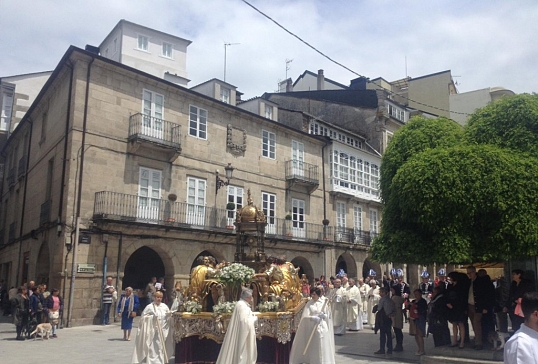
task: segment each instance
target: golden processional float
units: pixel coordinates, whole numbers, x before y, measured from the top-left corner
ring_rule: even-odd
[[[208,256],[200,257],[199,265],[192,269],[189,287],[185,288],[183,301],[174,315],[176,350],[176,363],[210,363],[216,361],[235,303],[239,299],[242,287],[247,287],[253,290],[252,311],[259,317],[256,329],[258,350],[258,363],[288,363],[293,335],[299,324],[303,308],[306,301],[302,296],[298,267],[282,259],[266,256],[264,249],[265,230],[267,223],[264,213],[253,205],[249,189],[246,206],[237,210],[235,223],[236,231],[236,250],[233,263],[223,262],[216,264],[215,258]]]

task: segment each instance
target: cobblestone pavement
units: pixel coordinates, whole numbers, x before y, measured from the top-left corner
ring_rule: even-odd
[[[123,341],[119,322],[106,326],[94,325],[60,329],[56,332],[59,338],[42,341],[38,338],[37,340],[15,341],[15,327],[11,323],[11,317],[0,317],[0,363],[15,364],[95,364],[103,363],[110,364],[129,364],[135,341]],[[415,356],[416,347],[413,336],[404,335],[404,353],[394,353],[393,357],[377,356],[373,354],[379,347],[379,335],[374,335],[373,331],[368,328],[358,332],[349,332],[343,336],[335,336],[336,360],[337,364],[366,363],[420,363],[420,357]],[[433,338],[425,339],[427,354],[443,355],[447,357],[458,355],[473,359],[475,363],[482,359],[488,359],[493,354],[488,350],[479,352],[469,349],[459,350],[446,347],[433,349]],[[134,319],[133,336],[135,335],[138,319]]]

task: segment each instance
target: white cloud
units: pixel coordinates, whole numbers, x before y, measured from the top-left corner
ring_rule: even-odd
[[[377,1],[251,0],[252,4],[320,50],[360,74],[373,78],[381,76],[388,80],[405,77],[407,60],[407,75],[414,77],[450,69],[460,85],[458,90],[465,91],[493,86],[503,86],[519,93],[536,91],[537,72],[535,65],[538,53],[534,38],[538,32],[538,3],[534,0],[522,0],[517,2],[419,1]],[[112,1],[3,0],[0,5],[0,44],[4,52],[0,62],[0,76],[52,70],[71,44],[82,48],[87,44],[98,45],[121,18],[191,40],[188,50],[187,69],[191,87],[212,78],[223,78],[224,64],[224,43],[241,43],[227,48],[227,81],[235,85],[249,98],[277,88],[277,82],[286,76],[286,59],[293,59],[287,76],[295,79],[305,70],[324,69],[326,77],[347,85],[356,76],[322,57],[239,0],[169,1],[116,0]]]

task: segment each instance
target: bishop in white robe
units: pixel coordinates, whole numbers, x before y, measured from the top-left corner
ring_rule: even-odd
[[[347,305],[346,292],[345,288],[341,287],[341,283],[340,279],[335,279],[334,284],[335,285],[333,294],[332,303],[332,312],[334,331],[334,335],[343,335],[346,333],[347,315]]]
[[[257,353],[255,325],[257,318],[252,312],[250,306],[252,302],[252,290],[243,288],[241,295],[241,299],[237,302],[230,320],[216,364],[255,364],[257,359]]]
[[[142,313],[135,342],[135,346],[131,362],[133,364],[137,364],[141,363],[148,364],[168,364],[171,356],[174,356],[173,325],[171,312],[166,304],[162,303],[163,294],[158,290],[154,295],[154,301],[145,307]]]
[[[371,327],[373,330],[375,323],[375,315],[372,311],[373,307],[378,304],[380,299],[379,288],[375,280],[371,280],[370,283],[370,287],[371,287],[368,293],[368,309],[367,313],[368,317],[368,323]]]
[[[349,279],[348,283],[350,283],[346,289],[347,305],[347,325],[350,331],[356,331],[363,329],[362,319],[359,314],[359,304],[361,300],[359,288],[355,284],[354,279]]]
[[[369,285],[365,284],[363,279],[361,277],[358,282],[359,282],[358,286],[361,297],[361,301],[359,304],[359,314],[361,318],[363,324],[367,324],[367,310],[368,302],[367,298],[368,296],[368,292],[370,288]]]

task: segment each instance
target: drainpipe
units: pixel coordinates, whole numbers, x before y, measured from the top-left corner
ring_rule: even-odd
[[[60,190],[58,220],[58,228],[57,232],[59,238],[61,234],[61,224],[63,212],[63,205],[65,184],[66,172],[67,160],[68,138],[70,118],[71,105],[72,97],[73,75],[74,72],[72,64],[66,63],[66,67],[70,68],[70,82],[69,86],[66,118],[64,136],[64,149],[62,167],[61,185]]]
[[[118,252],[117,261],[116,280],[116,291],[118,294],[118,298],[121,291],[120,288],[119,283],[120,267],[122,263],[121,264],[122,246],[122,233],[120,230],[119,235],[119,239]],[[114,320],[116,323],[116,315],[114,315]]]
[[[26,166],[26,174],[24,183],[24,187],[21,213],[20,224],[19,237],[23,237],[24,220],[25,208],[26,204],[27,192],[27,179],[29,167],[30,156],[32,140],[33,124],[32,120],[29,118],[26,119],[30,126],[30,131],[28,140],[28,144]],[[19,244],[19,249],[17,269],[16,282],[20,279],[19,274],[20,276],[20,269],[22,254],[22,244],[24,240],[20,239]],[[19,283],[22,284],[22,282]]]
[[[322,153],[322,179],[323,201],[323,238],[326,239],[327,237],[327,228],[329,224],[329,220],[327,218],[326,195],[326,191],[325,160],[325,148],[330,144],[331,140],[329,137],[326,137],[326,141],[324,146],[323,146],[321,151]],[[326,262],[327,264],[326,250],[324,253],[324,275],[326,275]]]
[[[85,146],[86,133],[88,110],[89,91],[91,71],[91,67],[96,58],[92,58],[88,65],[86,82],[85,99],[83,121],[83,126],[81,146],[81,157],[79,176],[79,181],[77,201],[75,236],[72,246],[73,251],[71,273],[71,277],[69,298],[67,318],[67,328],[71,325],[73,303],[76,274],[76,259],[78,247],[79,232],[82,191],[82,186],[83,178]]]

